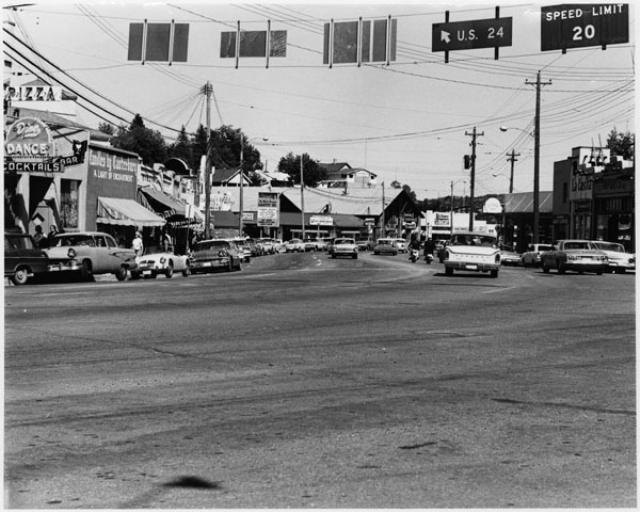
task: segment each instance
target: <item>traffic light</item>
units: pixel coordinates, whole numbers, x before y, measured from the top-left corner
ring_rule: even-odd
[[[468,155],[464,155],[464,169],[470,169],[471,167],[471,157]]]

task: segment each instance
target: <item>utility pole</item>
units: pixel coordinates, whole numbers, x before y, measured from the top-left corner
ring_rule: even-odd
[[[384,238],[386,236],[385,229],[385,221],[386,223],[385,216],[385,191],[384,180],[382,183],[382,200],[381,227],[381,231],[380,238]]]
[[[204,233],[205,239],[209,239],[211,237],[210,228],[210,212],[211,178],[211,154],[212,150],[210,122],[211,104],[211,98],[212,88],[211,84],[208,80],[204,89],[206,97],[206,113],[207,135],[207,151],[205,163],[205,226]]]
[[[450,236],[454,235],[453,234],[453,225],[454,209],[453,198],[454,184],[453,179],[450,184],[451,189],[450,198],[451,199],[450,204]]]
[[[304,186],[303,163],[303,155],[301,152],[300,157],[300,170],[301,192],[301,223],[302,235],[301,237],[304,242],[305,239],[305,220],[304,197]]]
[[[533,243],[539,243],[539,186],[540,164],[540,93],[542,85],[551,85],[551,80],[544,82],[541,81],[541,74],[539,69],[535,82],[530,82],[525,79],[525,84],[536,86],[535,124],[534,133],[534,174],[533,197]]]
[[[470,145],[472,146],[471,165],[470,192],[470,201],[469,224],[469,231],[473,231],[474,201],[475,174],[476,158],[476,154],[477,136],[484,136],[484,132],[478,133],[476,126],[471,133],[465,132],[465,136],[471,136],[472,140]]]
[[[514,162],[518,160],[515,156],[521,156],[520,153],[515,153],[515,149],[512,149],[511,153],[507,153],[508,158],[506,159],[511,162],[510,173],[510,177],[509,194],[513,193],[514,168]]]
[[[240,183],[239,206],[239,237],[242,237],[243,229],[243,174],[244,152],[244,137],[241,131],[240,133],[241,142],[240,161]]]

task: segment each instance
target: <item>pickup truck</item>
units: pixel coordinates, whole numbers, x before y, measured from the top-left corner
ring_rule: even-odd
[[[587,272],[591,272],[600,275],[608,268],[608,259],[605,253],[598,249],[594,241],[586,240],[559,240],[553,246],[552,250],[541,253],[541,265],[543,272],[548,273],[552,269],[557,269],[558,273],[562,274],[569,270],[575,271],[580,273]]]

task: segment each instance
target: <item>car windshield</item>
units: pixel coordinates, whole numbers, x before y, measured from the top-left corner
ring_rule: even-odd
[[[485,246],[490,247],[496,246],[496,238],[489,236],[485,235],[467,234],[459,234],[453,236],[451,243],[454,245]]]
[[[620,244],[609,242],[602,242],[598,241],[600,242],[595,242],[594,245],[599,249],[608,251],[624,253],[625,251],[624,247]]]
[[[292,239],[288,242],[291,243],[299,243],[303,241],[300,239]]]
[[[378,242],[378,244],[383,245],[391,245],[392,243],[393,242],[389,239],[379,239]]]
[[[214,250],[227,249],[230,243],[222,241],[204,241],[196,243],[195,250],[196,251]]]
[[[36,249],[30,236],[24,235],[26,236],[5,236],[5,246],[11,249],[18,250],[24,250],[22,249],[31,250]]]
[[[336,239],[334,243],[335,245],[346,244],[355,244],[355,241],[352,239],[342,238],[344,239]]]
[[[590,249],[589,244],[588,242],[565,242],[564,247],[564,249],[581,249],[579,250],[586,249]]]
[[[554,248],[550,245],[545,245],[541,244],[539,245],[538,246],[538,251],[550,251]]]
[[[53,246],[57,247],[80,246],[84,246],[95,247],[95,242],[94,238],[90,235],[65,235],[56,237]]]

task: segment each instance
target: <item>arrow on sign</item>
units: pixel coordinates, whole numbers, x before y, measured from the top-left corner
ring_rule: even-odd
[[[443,41],[447,43],[450,43],[450,33],[445,31],[441,31],[441,41]]]

